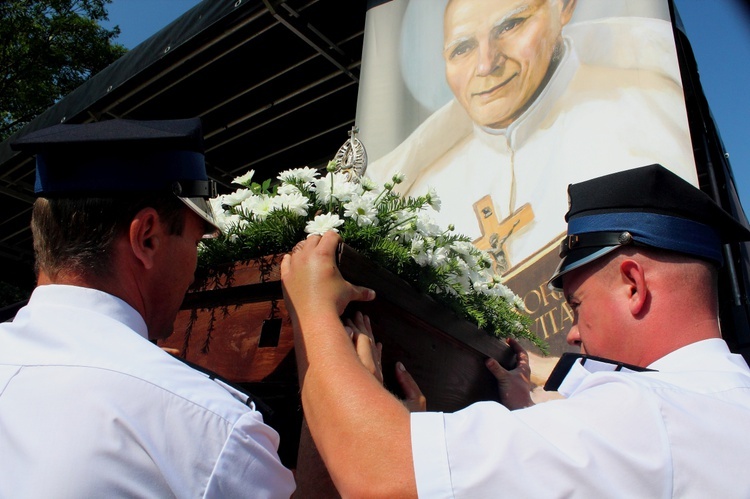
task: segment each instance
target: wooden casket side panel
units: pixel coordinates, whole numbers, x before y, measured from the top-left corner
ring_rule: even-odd
[[[428,410],[451,412],[461,409],[474,402],[486,400],[499,400],[496,381],[486,367],[485,362],[488,357],[493,357],[506,367],[511,367],[514,361],[512,353],[507,344],[479,329],[429,297],[417,292],[401,279],[363,257],[346,245],[341,245],[339,267],[344,277],[352,283],[373,288],[376,293],[376,300],[368,303],[351,303],[346,315],[358,310],[370,316],[376,341],[383,343],[383,370],[385,386],[400,396],[400,391],[395,378],[395,363],[400,360],[412,375],[427,399]]]

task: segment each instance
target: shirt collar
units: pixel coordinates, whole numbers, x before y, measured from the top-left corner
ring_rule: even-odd
[[[705,378],[707,372],[734,370],[747,371],[747,365],[741,356],[732,354],[724,340],[717,338],[713,338],[696,342],[682,347],[662,357],[649,365],[648,369],[659,372],[663,379],[665,374],[674,373],[696,372],[696,359],[700,359],[701,376]],[[572,366],[557,391],[567,398],[577,390],[588,377],[596,371],[587,369],[578,359]],[[622,372],[633,372],[623,367]]]
[[[699,358],[703,359],[724,358],[730,355],[731,353],[725,341],[718,338],[713,338],[696,342],[682,347],[658,359],[651,364],[649,368],[661,371],[672,371],[695,368],[695,359]]]
[[[588,358],[584,361],[580,358],[575,360],[562,382],[558,388],[558,392],[567,397],[577,390],[586,378],[590,375],[597,372],[609,372],[632,373],[636,371],[612,361],[601,362],[593,358]]]
[[[28,306],[33,306],[38,303],[48,304],[72,308],[83,308],[101,313],[135,331],[141,336],[148,340],[148,331],[146,323],[140,314],[131,306],[120,298],[96,289],[66,285],[51,284],[36,287],[31,296]]]

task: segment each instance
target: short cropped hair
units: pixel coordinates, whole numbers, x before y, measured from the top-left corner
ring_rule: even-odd
[[[33,207],[31,225],[35,258],[35,270],[38,276],[41,270],[54,279],[60,272],[73,272],[88,276],[106,277],[111,275],[111,261],[114,244],[117,236],[127,231],[134,216],[142,209],[148,207],[154,208],[167,228],[169,234],[181,235],[185,227],[186,207],[177,197],[160,194],[143,196],[88,198],[38,198]]]

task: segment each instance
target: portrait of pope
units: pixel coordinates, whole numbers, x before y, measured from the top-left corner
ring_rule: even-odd
[[[567,327],[563,298],[553,304],[541,273],[530,271],[544,258],[556,260],[559,243],[566,229],[567,185],[599,176],[658,162],[694,185],[698,183],[681,79],[667,0],[393,0],[368,11],[356,123],[370,160],[366,175],[382,183],[398,172],[405,175],[400,192],[420,196],[433,187],[443,203],[435,221],[445,228],[450,224],[494,256],[497,271],[510,279],[512,289],[521,295],[530,290],[558,309],[538,307],[537,322],[556,316],[551,357],[544,358],[530,351],[535,382],[542,384],[561,352],[568,349],[564,340]],[[543,334],[551,333],[548,323]]]
[[[401,97],[397,98],[408,122],[411,110],[426,116],[401,142],[382,149],[376,139],[384,126],[373,107],[388,108],[379,94],[376,106],[368,106],[368,52],[365,47],[357,124],[371,160],[367,175],[383,182],[399,171],[407,176],[400,191],[418,196],[432,186],[440,196],[443,205],[437,221],[475,239],[497,255],[501,273],[509,271],[554,245],[565,230],[566,185],[632,167],[659,162],[697,186],[697,178],[667,1],[565,0],[412,0],[405,3],[398,57],[404,80],[412,79],[417,85],[404,84],[415,95],[429,80],[437,80],[451,91],[446,101],[429,114],[424,103],[408,108]],[[431,17],[441,45],[408,47],[408,30],[420,33],[412,38],[426,38],[423,25],[439,3],[444,6],[441,18]],[[429,48],[440,54],[442,74],[410,75]],[[489,214],[499,222],[508,221],[502,231],[481,221]],[[405,119],[391,113],[382,119]]]

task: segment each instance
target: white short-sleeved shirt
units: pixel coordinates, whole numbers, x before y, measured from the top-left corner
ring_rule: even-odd
[[[101,497],[290,497],[295,487],[292,473],[281,464],[277,454],[279,434],[263,423],[262,415],[233,396],[230,391],[168,355],[148,340],[146,326],[140,314],[120,299],[96,290],[70,286],[49,285],[36,288],[27,306],[20,310],[13,322],[0,324],[0,497],[51,497],[62,498]]]
[[[703,340],[673,352],[649,366],[659,372],[630,373],[606,372],[591,373],[576,363],[560,389],[569,397],[510,412],[498,403],[480,402],[455,413],[413,413],[411,428],[415,470],[420,497],[482,498],[487,497],[552,497],[745,498],[750,497],[750,476],[747,472],[747,460],[750,450],[750,370],[741,356],[731,354],[723,340]]]

